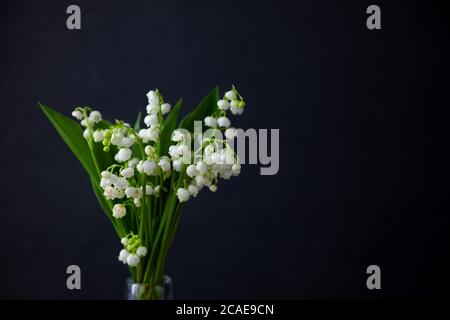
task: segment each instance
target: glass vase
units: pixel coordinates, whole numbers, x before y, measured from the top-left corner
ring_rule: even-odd
[[[147,284],[134,283],[132,279],[128,278],[126,282],[126,287],[125,296],[126,300],[173,300],[173,284],[172,279],[168,276],[164,274],[162,283],[158,285],[154,286]]]

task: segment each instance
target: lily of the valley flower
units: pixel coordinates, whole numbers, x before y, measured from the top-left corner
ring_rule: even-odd
[[[124,162],[130,159],[132,154],[132,153],[131,149],[127,148],[121,148],[117,154],[115,156],[115,160],[119,162]]]
[[[179,200],[179,202],[185,202],[190,199],[190,194],[188,190],[183,188],[179,188],[176,193]]]
[[[121,204],[115,204],[113,208],[113,217],[117,219],[121,219],[121,218],[125,217],[126,213],[126,207]]]

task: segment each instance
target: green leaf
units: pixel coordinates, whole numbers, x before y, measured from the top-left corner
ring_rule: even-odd
[[[132,152],[132,157],[136,157],[140,159],[141,159],[143,155],[142,156],[141,151],[138,144],[136,143],[134,143],[131,148]],[[141,128],[140,123],[141,125],[142,112],[139,112],[134,126],[134,130],[137,134],[139,132]]]
[[[115,218],[112,215],[112,205],[110,201],[106,200],[98,184],[96,184],[91,178],[91,182],[92,188],[101,207],[112,224],[115,229],[115,230],[119,237],[123,237],[123,235],[116,224]]]
[[[164,121],[160,136],[160,140],[159,155],[161,156],[167,154],[169,147],[171,143],[171,136],[172,132],[176,129],[178,117],[182,101],[181,97],[177,102],[172,110]]]
[[[140,125],[142,116],[142,112],[139,112],[134,126],[134,130],[137,132],[139,132],[140,128],[141,129]]]
[[[217,106],[217,102],[219,99],[219,90],[217,85],[213,90],[209,92],[196,108],[190,113],[186,115],[180,123],[179,127],[186,129],[191,132],[193,132],[194,126],[194,121],[199,120],[197,121],[202,121],[207,116],[211,114],[216,110]]]
[[[40,108],[50,121],[64,141],[68,146],[94,181],[98,183],[99,177],[90,153],[90,151],[87,143],[83,136],[81,127],[77,122],[45,105],[39,101]]]

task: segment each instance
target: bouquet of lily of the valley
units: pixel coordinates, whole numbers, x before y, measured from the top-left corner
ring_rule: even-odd
[[[227,179],[240,174],[240,163],[231,143],[236,136],[238,129],[232,128],[228,116],[229,112],[235,115],[241,114],[245,106],[244,99],[234,87],[220,99],[217,87],[211,91],[192,112],[179,121],[178,117],[181,105],[181,98],[173,107],[165,101],[158,90],[147,92],[148,103],[143,121],[145,125],[141,129],[141,113],[133,127],[123,121],[117,120],[113,123],[103,119],[100,112],[87,107],[76,107],[72,115],[81,125],[67,117],[40,103],[40,107],[86,170],[90,178],[92,187],[102,208],[115,230],[123,247],[118,256],[118,260],[128,265],[132,280],[136,284],[141,284],[140,290],[137,294],[137,299],[161,299],[161,293],[156,288],[162,284],[166,259],[170,245],[177,229],[184,203],[195,196],[205,187],[215,193],[219,178]],[[205,133],[196,131],[199,124],[210,128]]]

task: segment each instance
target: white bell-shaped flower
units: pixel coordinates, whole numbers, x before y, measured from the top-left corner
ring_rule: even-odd
[[[174,170],[178,172],[180,172],[183,166],[183,163],[181,159],[175,159],[174,161],[173,159],[172,165]]]
[[[159,111],[159,104],[151,104],[147,105],[146,109],[148,114],[152,114],[157,115]]]
[[[94,142],[98,142],[97,143],[102,141],[104,137],[104,135],[102,131],[100,130],[95,130],[93,134],[93,136]]]
[[[228,128],[231,124],[230,120],[226,117],[219,117],[217,120],[217,125],[218,123],[219,127],[226,128]]]
[[[89,140],[89,129],[85,129],[83,132],[83,137],[87,140]]]
[[[228,110],[230,106],[229,102],[226,100],[219,100],[217,103],[219,109],[222,110]]]
[[[170,171],[171,170],[171,166],[170,159],[166,156],[162,156],[164,157],[161,157],[158,163],[158,164],[163,171],[166,172]]]
[[[176,193],[179,200],[179,202],[185,202],[189,200],[190,196],[190,194],[188,190],[184,188],[179,188]]]
[[[241,115],[243,113],[244,109],[244,108],[239,107],[235,107],[231,106],[230,108],[230,112],[231,111],[233,115]]]
[[[155,162],[151,160],[145,160],[142,164],[142,168],[144,173],[148,175],[157,175],[158,173],[158,168]]]
[[[216,127],[218,122],[217,123],[217,119],[213,117],[209,116],[207,116],[204,120],[204,122],[205,126],[212,127]]]
[[[177,142],[181,141],[185,139],[185,133],[181,130],[177,129],[172,132],[171,139],[172,141]]]
[[[115,204],[113,208],[113,214],[112,214],[114,218],[119,219],[123,218],[126,214],[126,207],[121,204]]]
[[[78,120],[81,121],[83,118],[83,113],[79,110],[75,110],[72,112],[72,116]]]
[[[118,178],[116,182],[114,184],[115,187],[119,189],[125,189],[127,188],[129,183],[128,184],[128,180],[123,177],[119,177],[121,178]]]
[[[135,168],[137,164],[138,164],[140,160],[137,158],[134,158],[130,159],[127,163],[128,167],[131,168]]]
[[[97,123],[101,121],[102,119],[101,113],[99,111],[93,110],[95,111],[90,112],[89,117],[89,119],[95,123]]]
[[[195,185],[191,184],[188,187],[188,189],[190,196],[195,197],[196,197],[199,191],[197,187]]]
[[[121,175],[125,178],[129,178],[133,176],[134,176],[134,169],[130,167],[126,168],[121,171]]]
[[[137,266],[140,262],[140,259],[138,255],[134,254],[129,254],[126,261],[129,266],[133,267]]]
[[[130,254],[126,249],[122,249],[119,254],[118,259],[120,261],[124,263],[125,264],[127,263],[127,259]]]
[[[193,177],[197,175],[198,175],[198,171],[196,167],[196,165],[192,164],[187,167],[186,172],[189,177]]]
[[[201,161],[196,164],[196,168],[199,173],[199,174],[203,175],[204,174],[208,171],[208,166],[202,161]]]
[[[159,123],[158,115],[154,114],[150,114],[152,115],[148,115],[144,118],[144,122],[147,126],[148,127],[155,125]]]
[[[237,98],[236,93],[232,90],[229,91],[225,93],[225,97],[230,100],[235,100]]]
[[[121,148],[117,154],[115,156],[115,160],[119,162],[124,162],[130,159],[132,153],[131,149],[127,148]]]
[[[157,93],[153,90],[151,90],[146,94],[148,99],[149,104],[159,104],[159,97]]]
[[[164,115],[170,112],[171,108],[171,105],[169,103],[165,103],[161,105],[161,113]]]
[[[145,246],[141,246],[137,249],[136,253],[139,257],[143,257],[146,256],[147,252],[147,248]]]

